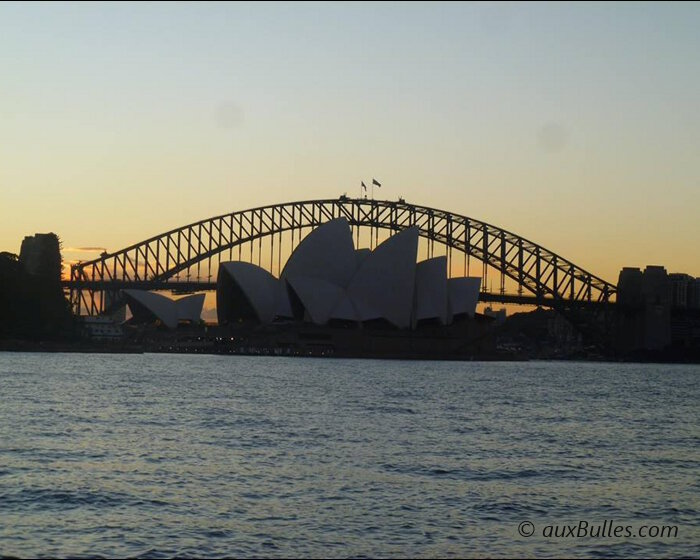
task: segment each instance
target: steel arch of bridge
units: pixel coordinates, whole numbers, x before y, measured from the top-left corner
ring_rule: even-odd
[[[315,200],[285,203],[234,212],[199,221],[167,232],[112,253],[104,253],[97,259],[73,265],[69,283],[71,304],[76,314],[98,315],[108,306],[104,293],[116,294],[120,288],[170,289],[178,285],[190,290],[213,287],[212,283],[172,282],[171,278],[225,251],[268,236],[312,228],[338,217],[345,217],[351,226],[397,231],[412,226],[418,227],[420,236],[428,240],[430,246],[436,242],[481,261],[485,277],[489,266],[501,272],[501,298],[493,296],[486,298],[492,301],[519,301],[554,306],[565,306],[609,303],[616,292],[616,286],[590,273],[544,247],[498,227],[454,213],[404,202],[358,199],[342,196],[338,199]],[[519,287],[519,296],[504,294],[504,277],[514,279]],[[521,295],[523,290],[529,293],[529,297]]]

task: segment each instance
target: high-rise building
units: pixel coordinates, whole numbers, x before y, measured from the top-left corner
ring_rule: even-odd
[[[673,308],[680,309],[685,309],[689,307],[689,295],[692,299],[692,291],[694,287],[694,283],[695,279],[690,275],[682,273],[673,273],[668,275],[671,289],[671,304]]]
[[[26,272],[35,276],[42,276],[60,281],[61,276],[62,266],[61,262],[60,243],[56,234],[52,233],[42,234],[38,233],[33,236],[26,236],[22,242],[20,252],[19,259]]]

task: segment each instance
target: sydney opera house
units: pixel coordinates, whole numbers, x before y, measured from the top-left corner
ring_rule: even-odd
[[[158,294],[146,291],[129,289],[121,291],[133,316],[132,323],[148,323],[156,320],[169,329],[175,329],[182,322],[196,323],[200,321],[205,295],[199,294],[189,296],[174,300]]]
[[[355,249],[350,228],[344,217],[322,224],[303,240],[292,254],[278,279],[258,266],[244,262],[222,263],[217,282],[217,310],[219,324],[250,322],[270,324],[277,320],[298,320],[316,325],[381,323],[400,329],[414,329],[421,321],[431,321],[444,325],[452,323],[455,316],[466,314],[473,317],[478,299],[480,278],[462,278],[448,279],[446,257],[442,256],[416,263],[418,244],[418,228],[408,228],[392,236],[371,251],[367,249]]]
[[[481,278],[448,278],[446,257],[441,256],[417,262],[419,231],[414,227],[405,229],[391,236],[373,250],[355,248],[350,227],[345,218],[338,218],[320,226],[307,235],[292,253],[278,278],[259,266],[241,261],[220,263],[216,294],[219,339],[289,351],[302,348],[302,353],[312,353],[310,349],[337,355],[371,355],[452,354],[468,347],[483,334],[483,326],[475,313]],[[196,295],[174,300],[152,293],[126,289],[123,294],[137,323],[156,318],[167,328],[173,329],[183,322],[198,322],[205,296]]]

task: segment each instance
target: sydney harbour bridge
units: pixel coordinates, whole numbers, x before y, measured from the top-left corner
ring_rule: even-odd
[[[114,252],[101,254],[99,258],[72,265],[70,279],[63,283],[69,291],[73,312],[78,315],[97,315],[108,313],[121,303],[119,290],[128,288],[186,293],[214,290],[219,263],[231,260],[246,260],[265,267],[273,274],[281,271],[286,258],[307,233],[325,222],[341,217],[347,218],[358,246],[376,247],[383,237],[412,226],[418,227],[421,240],[420,251],[428,258],[440,254],[447,255],[449,274],[482,277],[480,301],[544,306],[557,309],[570,316],[584,311],[606,308],[615,300],[617,287],[540,245],[499,227],[452,212],[408,203],[403,200],[387,201],[342,196],[338,198],[284,203],[237,211],[203,220],[171,230]]]

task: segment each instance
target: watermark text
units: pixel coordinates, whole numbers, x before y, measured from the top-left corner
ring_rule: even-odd
[[[536,525],[530,521],[523,521],[518,526],[519,535],[527,538],[535,536],[547,538],[591,538],[595,539],[612,538],[622,539],[639,538],[669,539],[678,538],[679,528],[675,525],[667,525],[644,523],[636,525],[619,523],[612,520],[606,520],[594,523],[583,520],[580,520],[572,524],[542,524]]]

